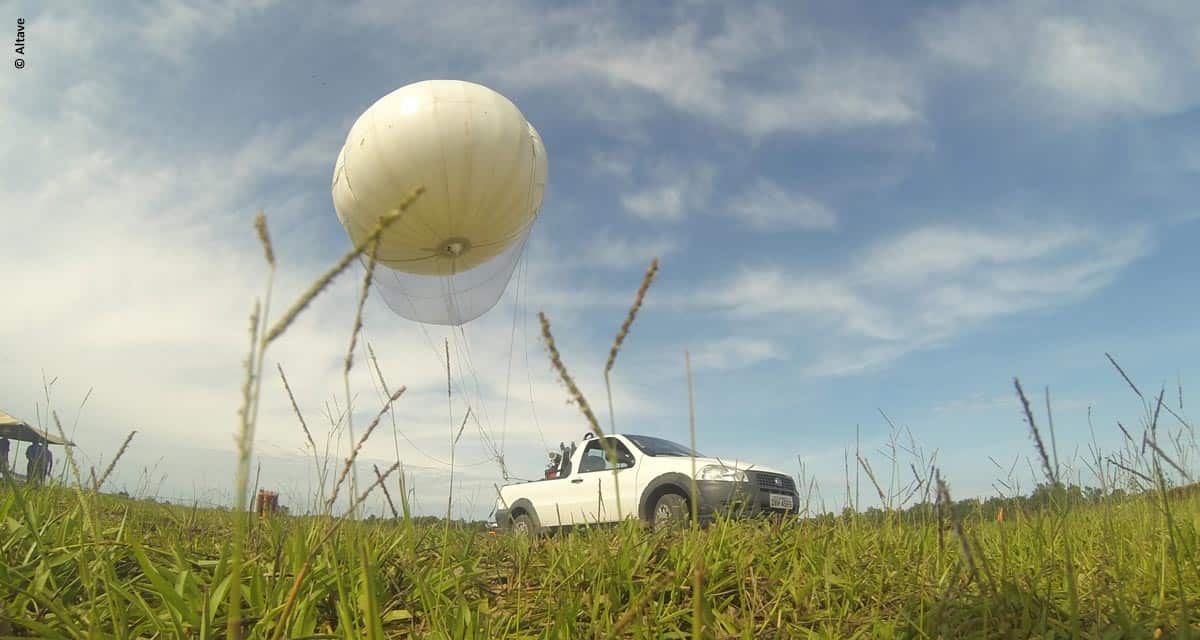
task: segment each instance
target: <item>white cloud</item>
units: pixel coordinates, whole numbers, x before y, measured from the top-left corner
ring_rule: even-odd
[[[1040,27],[1035,45],[1036,55],[1044,61],[1035,76],[1040,84],[1052,91],[1088,108],[1107,111],[1152,113],[1175,110],[1181,102],[1176,79],[1165,77],[1164,61],[1156,59],[1158,54],[1148,44],[1129,37],[1119,30],[1094,27],[1080,20],[1046,20]]]
[[[661,163],[650,172],[650,180],[645,184],[622,196],[621,201],[626,210],[637,217],[650,221],[671,223],[681,221],[693,210],[704,207],[712,190],[713,171],[711,167],[702,164],[686,168]]]
[[[923,120],[923,89],[915,76],[915,69],[898,59],[885,56],[850,52],[824,59],[825,51],[803,51],[796,54],[817,61],[793,69],[792,74],[783,84],[789,88],[739,101],[725,116],[730,119],[743,118],[750,135],[761,138],[775,132],[795,132],[807,135],[863,129],[898,128],[919,125]]]
[[[157,2],[145,8],[142,16],[130,21],[139,37],[154,54],[167,58],[177,63],[184,62],[192,47],[206,39],[215,39],[226,35],[237,22],[262,13],[278,4],[278,0],[221,0],[216,2],[194,3],[178,0],[166,2]]]
[[[605,231],[590,239],[586,248],[580,254],[564,256],[560,264],[617,269],[644,270],[653,258],[664,258],[679,251],[682,243],[676,237],[668,236],[636,237],[621,236]]]
[[[1022,262],[1051,254],[1065,248],[1098,240],[1093,230],[1079,227],[1046,228],[1042,226],[1027,228],[1024,232],[996,233],[975,229],[936,226],[919,229],[882,242],[869,249],[856,266],[859,276],[863,281],[905,285],[920,283],[937,276],[962,272],[980,266]]]
[[[1001,82],[1022,104],[1039,112],[1073,120],[1091,121],[1103,115],[1161,115],[1183,111],[1200,100],[1200,91],[1195,90],[1200,44],[1193,35],[1200,26],[1200,11],[1185,3],[1153,3],[1145,7],[1116,2],[1089,3],[1087,16],[1065,14],[1052,4],[1033,0],[1010,0],[1006,2],[973,2],[935,15],[917,27],[921,38],[932,57],[972,74]]]
[[[747,269],[707,289],[710,293],[685,297],[692,306],[723,308],[735,318],[774,328],[774,336],[798,340],[816,330],[822,336],[806,369],[813,375],[845,375],[877,369],[910,352],[943,344],[985,323],[1017,313],[1062,306],[1079,301],[1111,283],[1125,268],[1148,252],[1152,243],[1147,229],[1104,230],[1064,223],[1057,225],[995,227],[991,228],[943,227],[920,228],[880,242],[864,251],[841,271],[822,274],[796,273],[780,268]]]
[[[961,398],[942,403],[932,408],[934,414],[954,414],[988,412],[1003,409],[1015,410],[1017,408],[1015,396],[987,396],[977,393],[965,398]]]
[[[779,132],[815,133],[910,125],[919,119],[921,97],[910,66],[885,53],[844,46],[842,36],[821,32],[765,2],[731,9],[709,6],[674,12],[667,24],[649,32],[641,22],[606,6],[590,5],[550,8],[519,0],[512,0],[449,12],[431,9],[432,5],[357,5],[350,15],[355,24],[391,28],[420,23],[425,27],[418,36],[437,43],[453,42],[459,55],[473,55],[500,84],[547,91],[574,98],[579,113],[626,130],[630,121],[658,117],[660,104],[725,129],[756,138]]]
[[[908,133],[926,128],[926,101],[958,73],[982,90],[968,109],[993,109],[1010,116],[1013,106],[1062,121],[1093,122],[1102,116],[1178,114],[1200,100],[1198,77],[1200,10],[1186,3],[1161,2],[1136,7],[1112,0],[1090,3],[1085,15],[1042,0],[975,1],[924,14],[896,29],[897,39],[878,39],[819,23],[802,8],[766,2],[731,8],[714,5],[695,5],[661,13],[657,24],[601,4],[548,7],[526,0],[508,0],[445,11],[427,3],[357,4],[346,14],[353,28],[406,29],[422,24],[415,36],[435,66],[448,43],[456,59],[468,60],[481,78],[507,88],[539,91],[571,105],[570,111],[607,127],[610,134],[647,141],[646,125],[662,117],[662,107],[759,142],[774,134],[820,135],[882,129]],[[374,52],[382,59],[410,53],[410,40]]]
[[[787,317],[797,322],[831,328],[854,335],[875,339],[886,340],[898,337],[897,330],[890,324],[886,313],[846,282],[836,277],[795,274],[781,268],[743,269],[720,285],[702,288],[708,292],[693,299],[703,306],[714,306],[725,309],[735,318],[752,319]]]
[[[1015,412],[1020,410],[1020,404],[1015,394],[1007,396],[992,396],[976,393],[969,396],[941,403],[933,407],[932,412],[936,414],[960,414],[992,412],[996,411]],[[1064,412],[1085,411],[1095,402],[1080,399],[1052,397],[1052,409],[1056,415]]]
[[[39,5],[37,13],[27,17],[31,25],[36,25],[45,48],[39,49],[37,62],[48,61],[58,66],[118,46],[131,55],[136,54],[150,56],[142,60],[156,62],[165,60],[177,65],[189,62],[187,57],[197,47],[230,35],[240,21],[263,14],[279,4],[278,0],[216,0],[200,3],[184,0],[156,0],[127,7],[95,5],[91,6],[52,0]]]
[[[764,178],[759,178],[741,194],[731,199],[727,207],[730,213],[756,229],[775,232],[793,229],[833,229],[837,224],[837,215],[831,208],[819,201],[803,194],[784,191],[777,183]]]
[[[691,360],[697,369],[729,370],[749,367],[766,361],[786,359],[786,353],[781,346],[770,340],[741,336],[733,336],[708,342],[698,349]]]
[[[623,180],[630,180],[633,176],[634,162],[630,159],[612,152],[600,152],[592,154],[590,171],[597,176],[611,177]]]
[[[524,64],[509,78],[533,87],[598,79],[616,89],[635,89],[652,95],[675,109],[758,138],[774,132],[816,133],[867,127],[907,125],[918,119],[918,97],[901,78],[910,72],[897,63],[851,51],[827,54],[830,42],[820,42],[820,36],[799,26],[785,27],[786,19],[760,4],[758,10],[724,15],[724,30],[714,37],[704,37],[697,24],[685,22],[675,28],[644,37],[630,36],[628,31],[607,34],[590,42],[586,40],[553,54],[556,64],[548,74],[540,63]],[[789,59],[779,75],[766,83],[751,84],[737,79],[740,74],[775,57]]]
[[[659,185],[622,196],[622,203],[627,210],[639,217],[649,220],[656,220],[666,222],[677,222],[685,218],[685,201],[687,188],[685,184],[677,184]]]
[[[593,169],[596,173],[613,177],[622,190],[620,201],[625,210],[637,218],[658,223],[677,223],[695,214],[724,215],[753,230],[771,232],[803,230],[829,230],[837,227],[838,214],[825,203],[803,193],[785,190],[775,182],[766,178],[757,178],[746,188],[719,205],[712,203],[717,176],[713,166],[703,162],[684,164],[667,159],[650,159],[636,160],[630,155],[606,154],[594,159]]]

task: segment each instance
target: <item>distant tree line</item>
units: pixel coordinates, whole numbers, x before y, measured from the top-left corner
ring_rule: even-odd
[[[1042,482],[1028,495],[1003,496],[997,495],[986,498],[970,498],[939,504],[933,500],[916,504],[900,510],[888,510],[873,506],[857,514],[859,518],[880,522],[890,518],[908,522],[917,521],[926,521],[940,510],[942,518],[957,520],[967,519],[1000,520],[1003,512],[1003,519],[1010,519],[1021,513],[1035,513],[1045,509],[1073,508],[1098,504],[1104,501],[1120,501],[1130,497],[1144,495],[1139,492],[1129,492],[1121,488],[1116,488],[1107,492],[1097,487],[1074,485],[1055,485]],[[1200,482],[1170,489],[1167,493],[1174,497],[1183,497],[1200,493]],[[846,519],[855,514],[848,506],[841,514],[829,513],[818,516],[814,520]]]

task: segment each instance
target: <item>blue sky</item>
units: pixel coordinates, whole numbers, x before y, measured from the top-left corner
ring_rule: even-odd
[[[349,247],[328,195],[333,163],[351,123],[375,99],[405,84],[434,77],[478,81],[510,97],[542,134],[550,160],[550,186],[522,268],[499,307],[453,336],[456,350],[456,420],[470,406],[478,417],[458,452],[459,514],[483,516],[500,473],[480,432],[500,440],[511,472],[529,478],[541,471],[545,444],[577,438],[587,427],[555,379],[537,339],[536,310],[550,314],[563,356],[595,406],[604,407],[601,367],[648,261],[658,255],[663,266],[614,371],[617,428],[687,440],[683,351],[694,357],[699,448],[798,471],[799,455],[832,509],[844,500],[843,455],[858,430],[877,469],[888,429],[880,408],[938,456],[957,495],[987,494],[999,471],[989,462],[1033,453],[1011,388],[1014,375],[1037,393],[1050,386],[1064,458],[1089,440],[1086,417],[1090,405],[1102,446],[1117,445],[1116,420],[1137,423],[1141,407],[1103,356],[1111,351],[1143,387],[1187,387],[1198,378],[1195,287],[1200,114],[1200,9],[1185,3],[1061,3],[1026,0],[953,3],[750,3],[562,4],[508,0],[492,3],[286,3],[262,1],[220,3],[7,3],[2,15],[27,19],[27,67],[0,75],[4,209],[0,259],[6,300],[19,311],[0,316],[0,408],[33,420],[45,411],[41,374],[57,378],[51,400],[70,424],[90,388],[75,434],[86,464],[104,465],[129,429],[140,430],[113,486],[215,501],[228,496],[247,314],[267,275],[250,223],[257,209],[266,211],[280,259],[275,308],[290,301]],[[363,460],[384,465],[401,455],[429,512],[445,500],[448,419],[438,349],[448,332],[399,319],[372,297],[365,328],[390,383],[408,385],[394,423],[368,443]],[[267,356],[284,366],[320,441],[326,403],[346,404],[340,370],[353,314],[358,276],[340,279]],[[267,379],[257,444],[266,483],[302,504],[314,475],[285,395],[274,377]],[[379,394],[361,367],[351,378],[359,426],[375,412]]]

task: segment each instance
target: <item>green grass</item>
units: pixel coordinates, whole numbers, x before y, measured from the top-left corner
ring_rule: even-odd
[[[1197,565],[1200,496],[1173,497],[1171,505],[1184,573],[1182,594],[1174,577],[1161,503],[1149,496],[1113,498],[1063,514],[1050,508],[1008,513],[1002,523],[976,512],[961,522],[977,570],[973,576],[954,531],[947,531],[939,551],[936,519],[930,509],[875,518],[825,518],[796,522],[721,522],[704,530],[652,533],[634,525],[575,532],[529,541],[462,528],[347,521],[328,537],[331,518],[282,516],[251,520],[244,543],[242,630],[250,638],[380,637],[491,638],[693,637],[693,574],[698,557],[703,567],[703,637],[740,638],[821,637],[1071,637],[1153,638],[1157,630],[1177,638],[1183,597],[1190,611],[1200,610],[1200,576]],[[191,509],[51,487],[34,489],[11,485],[0,494],[0,635],[58,638],[226,637],[235,515],[229,511]],[[1076,573],[1077,603],[1070,597],[1064,543],[1068,543]]]

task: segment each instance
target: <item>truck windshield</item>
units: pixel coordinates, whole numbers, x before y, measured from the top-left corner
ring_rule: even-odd
[[[637,435],[624,436],[634,443],[641,451],[650,456],[657,456],[704,457],[701,453],[693,451],[687,447],[664,439]]]

